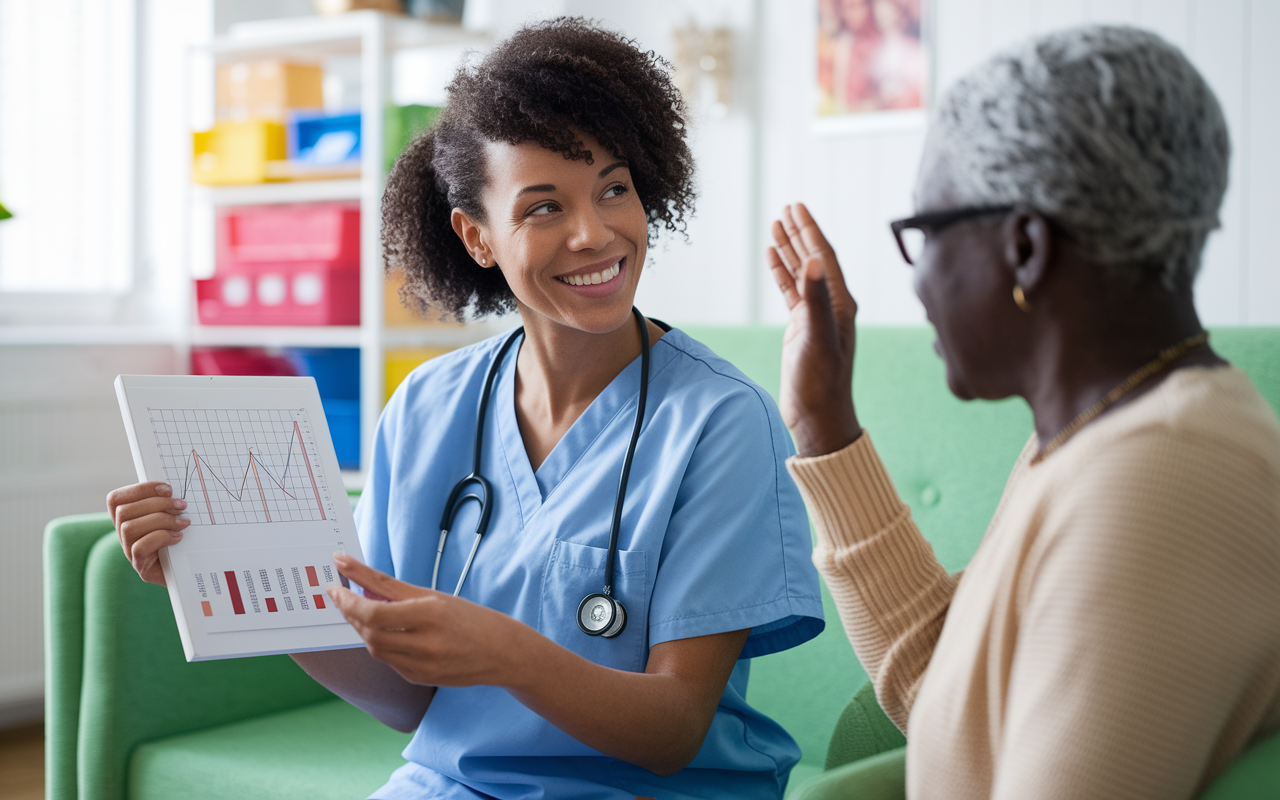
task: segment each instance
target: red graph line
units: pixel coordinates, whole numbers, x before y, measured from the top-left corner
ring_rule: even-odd
[[[271,518],[269,510],[267,506],[256,464],[256,458],[254,458],[251,449],[249,463],[252,468],[259,494],[267,520],[267,522],[271,522]]]
[[[197,473],[199,477],[207,508],[209,513],[210,523],[216,524],[210,502],[207,488],[202,471],[200,467],[200,460],[193,448],[191,456],[195,456],[195,462]],[[184,484],[187,480],[187,477],[184,477]]]
[[[305,445],[303,441],[297,421],[295,419],[294,424],[295,432],[303,455],[303,459],[306,465],[318,506],[322,516],[322,520],[327,520],[311,466],[310,460],[306,455]]]

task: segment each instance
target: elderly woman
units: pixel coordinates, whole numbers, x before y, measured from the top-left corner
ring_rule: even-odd
[[[798,645],[822,630],[821,602],[802,500],[784,472],[791,446],[776,407],[761,389],[689,336],[646,319],[632,308],[650,240],[662,229],[680,230],[693,205],[692,168],[681,100],[662,61],[621,36],[563,18],[523,29],[454,77],[441,121],[408,148],[391,173],[383,206],[388,259],[406,273],[411,299],[437,313],[518,311],[524,328],[428,361],[405,380],[382,413],[356,521],[367,566],[336,556],[338,568],[365,592],[334,589],[332,597],[368,648],[295,654],[296,661],[324,685],[394,728],[416,732],[400,768],[376,798],[779,798],[800,751],[783,729],[745,702],[750,658]],[[109,500],[124,548],[144,578],[162,582],[156,553],[182,536],[182,504],[163,486],[143,484],[116,491]]]
[[[963,575],[948,575],[910,518],[857,415],[850,395],[856,310],[831,248],[803,206],[788,210],[775,228],[771,267],[792,313],[784,350],[782,409],[800,454],[789,462],[819,532],[815,559],[833,591],[844,625],[887,713],[907,735],[906,788],[912,798],[1189,798],[1253,741],[1280,726],[1280,425],[1246,376],[1214,354],[1194,309],[1192,285],[1226,187],[1229,145],[1222,113],[1209,87],[1180,52],[1153,34],[1129,28],[1085,27],[1045,36],[1000,54],[961,79],[938,103],[915,190],[916,216],[892,224],[935,333],[951,391],[962,399],[1023,397],[1034,412],[1035,432],[1015,466],[985,538]]]

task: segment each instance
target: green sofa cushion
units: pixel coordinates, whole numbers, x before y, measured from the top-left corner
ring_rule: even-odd
[[[399,755],[412,736],[394,731],[343,701],[335,699],[196,732],[172,736],[138,746],[129,763],[128,797],[132,800],[228,800],[251,797],[306,797],[312,800],[350,800],[367,797],[385,783],[391,773],[405,762]]]
[[[906,800],[905,746],[829,770],[796,786],[793,792],[787,794],[787,800]]]
[[[1248,749],[1213,782],[1199,800],[1273,800],[1280,797],[1280,734],[1275,734]]]

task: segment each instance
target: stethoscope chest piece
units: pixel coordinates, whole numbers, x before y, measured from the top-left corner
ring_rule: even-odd
[[[622,604],[612,597],[603,593],[592,593],[581,601],[577,614],[579,627],[585,633],[592,636],[601,636],[605,638],[614,638],[622,633],[626,625],[626,613]]]

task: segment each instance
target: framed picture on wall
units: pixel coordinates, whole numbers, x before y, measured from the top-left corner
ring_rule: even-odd
[[[931,72],[926,32],[928,4],[925,0],[819,0],[816,51],[816,126],[819,132],[851,133],[923,127]]]

